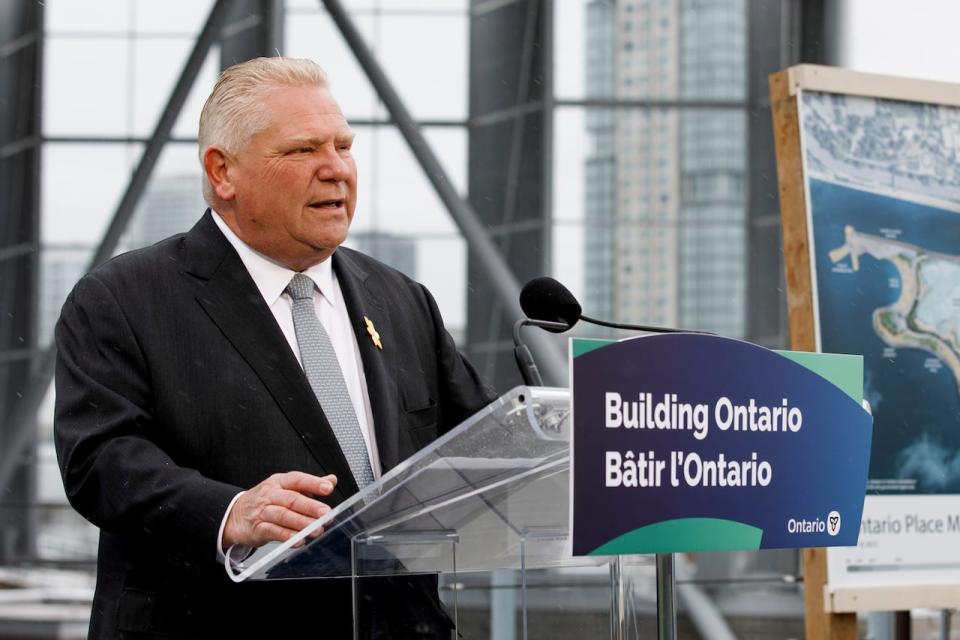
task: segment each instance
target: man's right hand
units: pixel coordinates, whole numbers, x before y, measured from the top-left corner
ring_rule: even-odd
[[[234,504],[227,517],[223,533],[222,544],[225,549],[235,545],[258,547],[270,541],[284,542],[331,509],[314,497],[331,495],[337,479],[333,474],[321,477],[295,471],[285,473],[275,474],[243,493]],[[313,535],[319,535],[323,530],[319,530]]]

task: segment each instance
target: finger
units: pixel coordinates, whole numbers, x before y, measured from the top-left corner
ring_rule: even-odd
[[[333,474],[329,474],[321,477],[321,480],[329,484],[329,490],[324,490],[316,493],[313,495],[325,496],[330,495],[336,487],[337,481],[337,477]]]
[[[280,475],[280,483],[282,488],[310,495],[327,495],[333,490],[334,484],[326,477],[322,477],[295,471]]]
[[[268,504],[279,505],[304,515],[314,518],[318,518],[331,509],[324,503],[294,491],[286,490],[278,490],[271,493],[268,497]]]
[[[260,546],[270,541],[285,542],[298,533],[298,530],[289,529],[273,523],[267,522],[259,522],[254,529],[255,540],[250,543],[254,546]]]
[[[271,505],[263,510],[262,517],[264,522],[276,524],[288,529],[299,531],[311,525],[316,519],[302,515],[278,505]]]

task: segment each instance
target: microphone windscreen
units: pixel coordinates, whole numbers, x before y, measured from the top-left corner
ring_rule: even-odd
[[[539,277],[531,280],[524,285],[520,295],[520,304],[526,316],[532,319],[566,323],[569,327],[573,327],[578,321],[582,312],[581,305],[569,290],[555,279],[548,277]],[[564,330],[557,330],[547,329],[558,333]]]

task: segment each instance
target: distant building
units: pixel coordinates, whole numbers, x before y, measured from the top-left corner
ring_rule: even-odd
[[[42,348],[52,344],[54,327],[59,317],[60,311],[67,296],[80,277],[84,274],[95,247],[66,246],[60,247],[46,247],[41,254],[41,267],[39,309],[39,342]]]
[[[415,238],[381,231],[364,231],[350,233],[346,244],[400,271],[412,279],[416,279],[417,244]]]
[[[587,97],[649,103],[588,110],[586,126],[593,145],[586,162],[585,267],[587,307],[592,315],[642,323],[701,329],[738,337],[745,333],[746,151],[746,108],[697,106],[697,102],[745,102],[747,18],[745,0],[592,0],[587,7]]]
[[[584,303],[587,314],[602,319],[612,319],[615,315],[614,305],[615,235],[617,155],[615,141],[616,124],[615,111],[611,109],[596,108],[587,110],[585,115],[588,134],[592,142],[585,166],[585,185],[586,213],[584,261],[586,282]],[[615,6],[611,0],[595,0],[587,6],[586,90],[588,98],[612,98],[615,94]]]
[[[172,235],[188,231],[200,218],[208,206],[202,196],[200,174],[186,174],[154,178],[148,186],[128,228],[124,244],[126,250],[149,246]]]

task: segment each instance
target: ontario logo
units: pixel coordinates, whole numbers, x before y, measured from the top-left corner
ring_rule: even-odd
[[[841,517],[838,511],[832,511],[828,514],[827,521],[827,531],[829,535],[834,536],[839,533],[841,525]]]
[[[821,533],[826,532],[831,536],[835,536],[839,533],[841,526],[841,517],[838,511],[833,510],[829,513],[826,519],[816,518],[811,520],[790,518],[787,523],[787,529],[789,533]]]

